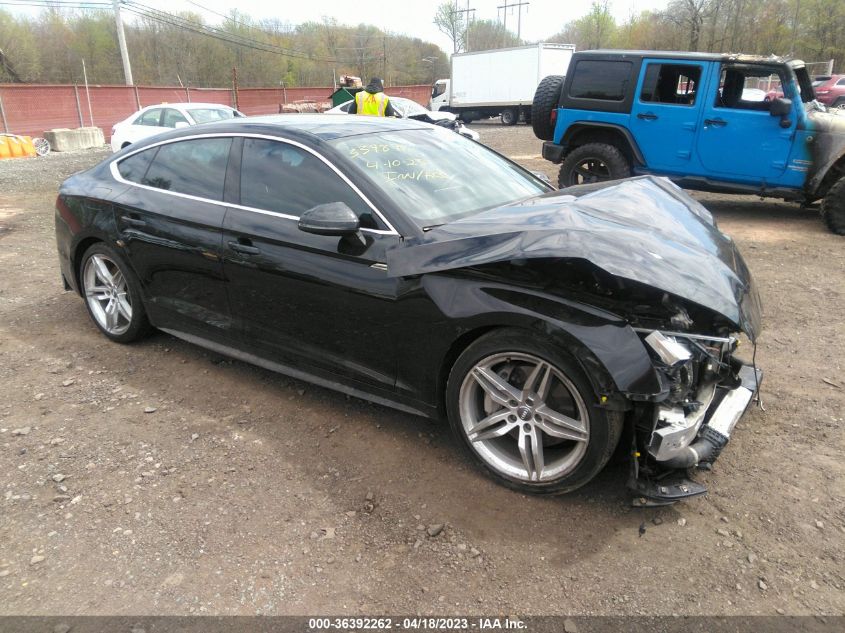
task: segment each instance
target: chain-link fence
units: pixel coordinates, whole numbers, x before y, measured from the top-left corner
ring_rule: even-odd
[[[327,104],[334,89],[330,86],[303,88],[262,88],[216,89],[172,87],[55,85],[1,84],[0,89],[0,131],[31,136],[42,136],[47,129],[94,126],[101,128],[109,141],[112,126],[144,106],[162,103],[198,102],[223,104],[236,107],[247,115],[275,114],[287,110],[286,106],[308,103]],[[393,86],[385,91],[390,95],[406,97],[426,105],[431,88],[425,85]]]

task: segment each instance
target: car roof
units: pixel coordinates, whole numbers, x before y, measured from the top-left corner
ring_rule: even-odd
[[[296,114],[288,114],[259,116],[219,121],[179,129],[148,138],[154,143],[189,136],[194,136],[205,133],[224,134],[238,134],[281,135],[291,138],[324,141],[363,134],[404,130],[431,130],[436,128],[432,125],[410,119],[399,119],[391,117],[351,116],[340,117],[322,114]],[[147,139],[131,146],[137,150]]]
[[[799,60],[790,60],[784,57],[728,53],[666,51],[601,49],[599,50],[581,51],[575,54],[581,57],[599,56],[604,57],[635,57],[685,59],[700,61],[740,62],[751,63],[778,64],[788,63],[792,66],[804,66],[803,62]]]
[[[222,108],[234,109],[229,106],[224,104],[216,103],[190,102],[164,102],[157,104],[152,104],[141,109],[144,110],[165,107],[170,107],[187,109],[198,108],[217,108],[224,107]]]

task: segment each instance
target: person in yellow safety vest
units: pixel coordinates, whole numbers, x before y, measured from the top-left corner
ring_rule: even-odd
[[[356,114],[372,116],[395,116],[396,113],[389,100],[388,96],[383,93],[384,88],[382,80],[378,78],[372,78],[364,90],[356,93],[355,98],[348,111],[349,114]]]

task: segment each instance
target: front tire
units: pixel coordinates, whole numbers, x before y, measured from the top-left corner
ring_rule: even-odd
[[[589,143],[577,147],[567,154],[561,164],[558,181],[560,189],[570,186],[627,178],[631,175],[631,166],[627,159],[616,146],[604,143]]]
[[[549,346],[547,341],[525,331],[508,329],[495,331],[480,338],[463,352],[452,368],[447,385],[447,412],[452,430],[466,453],[496,481],[512,489],[535,494],[564,494],[585,485],[606,465],[618,442],[622,428],[622,414],[599,408],[587,377],[576,361],[564,351]]]
[[[87,249],[82,258],[80,268],[80,286],[89,315],[94,323],[104,335],[115,342],[128,343],[143,337],[150,329],[140,292],[140,284],[134,273],[117,252],[105,243],[99,242]]]
[[[842,177],[829,189],[822,202],[821,211],[824,220],[828,228],[834,233],[838,235],[845,235],[845,177]]]

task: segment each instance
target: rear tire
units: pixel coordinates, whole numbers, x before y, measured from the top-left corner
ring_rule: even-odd
[[[845,177],[842,177],[829,189],[822,202],[821,207],[821,212],[824,220],[829,230],[838,235],[845,235]]]
[[[561,189],[569,186],[627,178],[631,175],[631,167],[627,159],[617,147],[604,143],[589,143],[577,147],[567,154],[561,164],[558,182]]]
[[[585,485],[605,466],[618,443],[623,424],[622,413],[600,408],[586,375],[576,360],[564,350],[550,346],[547,340],[525,330],[500,329],[479,338],[462,353],[451,370],[447,385],[446,402],[450,425],[459,443],[472,460],[500,484],[522,492],[537,494],[563,494]]]
[[[502,111],[500,117],[502,124],[508,126],[512,126],[516,124],[518,120],[518,110],[509,108]]]
[[[540,83],[536,89],[531,109],[531,123],[535,136],[539,139],[548,141],[553,140],[555,126],[552,121],[552,115],[558,107],[562,88],[565,76],[546,76]]]
[[[120,343],[128,343],[139,339],[146,335],[151,328],[140,293],[140,283],[131,268],[115,250],[103,242],[97,242],[87,249],[81,259],[79,271],[80,288],[90,317],[101,332],[111,340]]]

